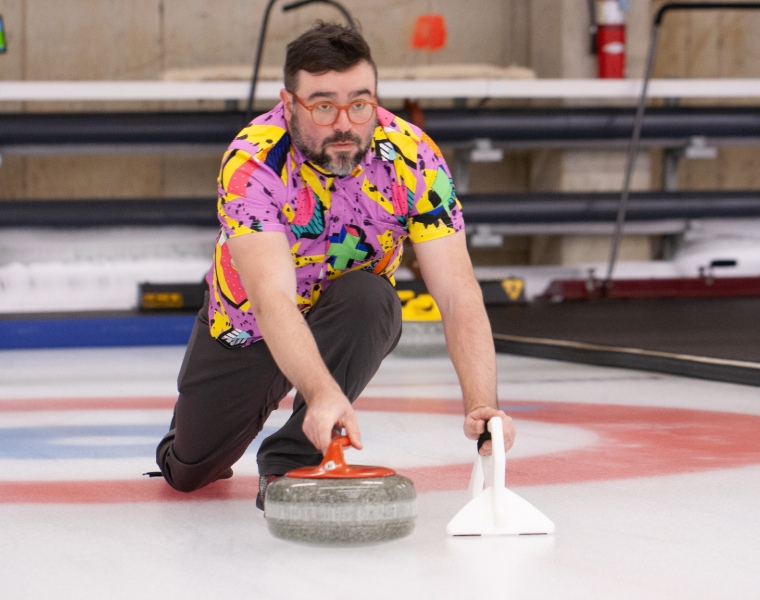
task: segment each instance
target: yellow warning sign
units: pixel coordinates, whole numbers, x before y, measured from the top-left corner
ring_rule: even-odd
[[[397,290],[397,293],[401,302],[403,303],[408,301],[415,297],[415,292],[411,290]]]
[[[509,278],[501,281],[501,285],[509,300],[515,302],[523,300],[524,296],[524,280],[517,278]]]
[[[177,292],[144,292],[142,298],[142,308],[147,309],[181,309],[184,305],[184,299],[182,294]]]
[[[441,321],[441,312],[430,294],[424,293],[415,294],[412,290],[396,290],[401,301],[401,318],[405,321]]]
[[[440,311],[431,295],[426,293],[421,293],[409,299],[408,299],[402,307],[402,320],[407,321],[440,321],[442,317]]]

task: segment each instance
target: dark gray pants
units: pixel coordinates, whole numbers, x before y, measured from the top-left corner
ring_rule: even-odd
[[[196,319],[178,379],[179,395],[170,429],[157,448],[157,463],[168,484],[181,491],[191,491],[202,487],[226,474],[262,429],[267,418],[292,387],[275,363],[265,343],[261,341],[239,349],[227,349],[210,336],[206,305]],[[351,402],[358,397],[378,369],[384,357],[393,350],[401,334],[401,313],[399,299],[394,289],[386,279],[364,271],[346,273],[333,282],[306,317],[322,357],[333,376]],[[282,474],[296,467],[319,464],[323,456],[308,440],[301,429],[306,407],[300,392],[295,398],[291,417],[279,431],[264,440],[258,453],[259,474]]]

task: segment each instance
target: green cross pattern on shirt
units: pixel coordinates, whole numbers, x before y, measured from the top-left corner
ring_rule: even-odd
[[[436,177],[431,186],[431,188],[440,198],[444,208],[447,214],[451,215],[451,207],[450,200],[454,192],[451,181],[445,171],[440,167],[437,172]]]
[[[347,268],[350,260],[361,260],[367,257],[369,251],[356,249],[360,239],[355,235],[347,234],[343,242],[339,243],[331,242],[327,251],[327,255],[335,257],[334,266],[335,270],[343,270]]]

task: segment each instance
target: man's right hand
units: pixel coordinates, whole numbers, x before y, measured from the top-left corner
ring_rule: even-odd
[[[307,409],[303,424],[303,431],[311,443],[324,454],[327,450],[332,439],[332,433],[335,426],[344,428],[352,446],[358,449],[362,449],[361,437],[355,413],[350,402],[341,392],[311,398],[307,403]]]

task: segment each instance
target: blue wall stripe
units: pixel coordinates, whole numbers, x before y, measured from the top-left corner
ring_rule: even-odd
[[[173,345],[183,345],[187,344],[195,319],[195,314],[189,315],[154,316],[144,315],[137,316],[45,318],[25,319],[0,319],[0,349],[65,348],[82,347],[133,346]]]

